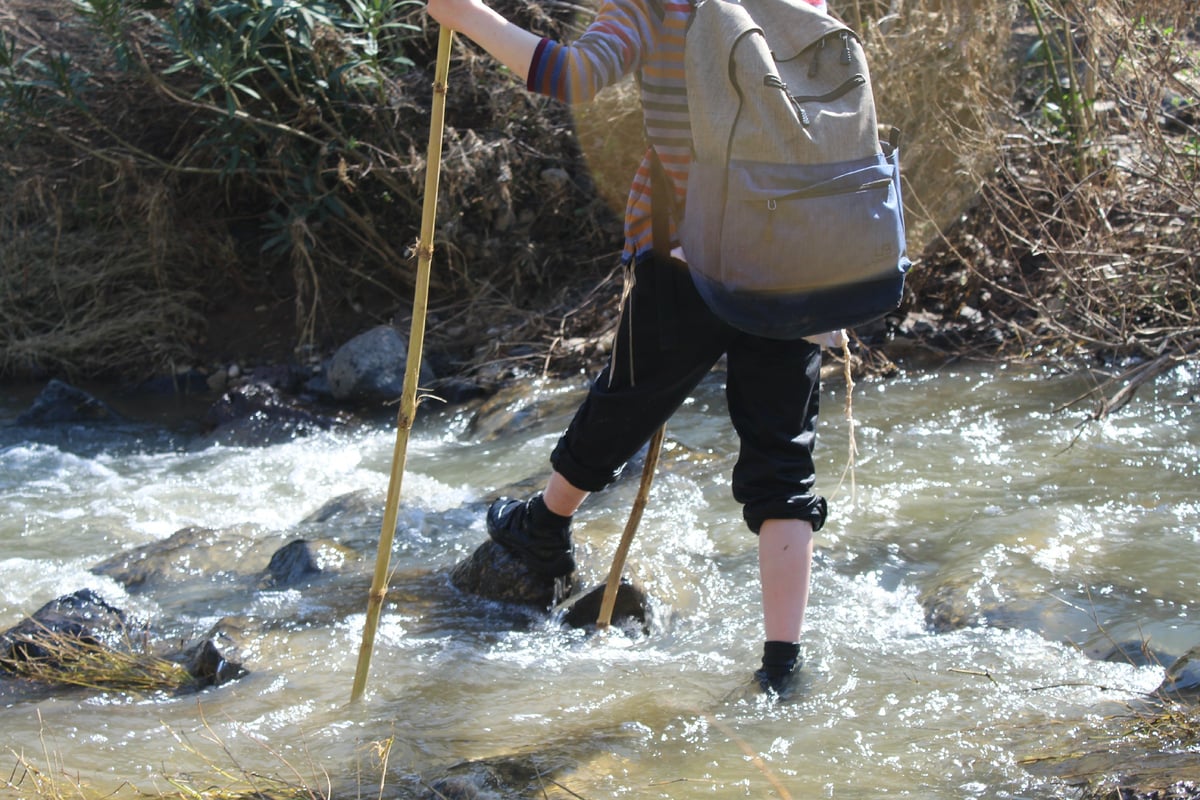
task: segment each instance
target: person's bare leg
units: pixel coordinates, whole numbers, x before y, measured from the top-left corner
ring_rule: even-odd
[[[808,521],[775,519],[764,522],[759,531],[759,554],[765,635],[761,668],[755,672],[755,677],[763,691],[773,691],[782,698],[789,693],[792,678],[801,662],[799,643],[808,599],[813,545],[813,529]]]
[[[779,519],[763,522],[759,533],[759,558],[765,633],[766,641],[799,642],[808,598],[814,537],[811,523],[799,520]]]
[[[590,493],[575,487],[555,470],[548,481],[543,493],[543,501],[549,510],[564,517],[571,517]]]

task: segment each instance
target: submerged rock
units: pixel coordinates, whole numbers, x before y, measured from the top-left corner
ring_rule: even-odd
[[[262,446],[290,441],[298,437],[333,428],[345,422],[341,417],[320,414],[287,397],[272,385],[264,382],[255,382],[232,388],[207,410],[204,421],[211,431],[202,440],[202,446],[217,444],[229,446]]]
[[[89,393],[54,378],[46,386],[37,397],[30,408],[16,418],[16,424],[24,426],[49,425],[65,423],[93,423],[122,421],[122,417],[110,407]]]
[[[187,580],[207,584],[230,579],[244,573],[246,556],[256,545],[252,538],[234,529],[217,530],[198,527],[189,527],[178,530],[168,538],[124,551],[91,568],[93,574],[105,576],[115,580],[131,592],[144,592],[170,584],[178,591],[178,582]]]
[[[948,583],[930,587],[921,593],[919,601],[924,611],[926,625],[934,632],[944,633],[970,627],[985,625],[987,621],[987,610],[982,608],[978,599],[972,596],[973,586],[956,583]]]
[[[1173,660],[1168,654],[1163,651],[1153,648],[1148,640],[1133,640],[1122,642],[1110,642],[1108,648],[1086,648],[1082,651],[1090,657],[1106,662],[1127,664],[1137,667],[1151,666],[1160,667],[1169,663]]]
[[[641,587],[627,579],[622,579],[618,586],[610,623],[614,626],[635,623],[645,632],[648,628],[648,597]],[[588,591],[576,600],[568,601],[566,611],[563,617],[563,622],[572,628],[585,628],[597,624],[606,586],[602,583]]]
[[[508,756],[460,763],[447,768],[442,775],[422,781],[424,792],[418,795],[422,800],[499,800],[503,798],[544,797],[547,782],[560,778],[573,766],[565,759],[558,759],[558,764],[547,764],[549,757],[534,758],[527,756]]]
[[[290,587],[329,572],[336,572],[354,553],[344,546],[328,540],[314,541],[299,539],[285,545],[273,554],[258,583],[260,588],[275,589]]]
[[[1185,695],[1194,700],[1200,697],[1200,644],[1189,650],[1182,656],[1175,660],[1167,669],[1164,679],[1158,688],[1158,692],[1171,696]]]

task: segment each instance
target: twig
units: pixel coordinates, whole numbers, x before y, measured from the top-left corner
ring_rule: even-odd
[[[749,760],[764,776],[776,791],[782,800],[792,800],[792,795],[760,756],[740,737],[730,728],[710,713],[704,713],[704,717],[712,724],[723,732],[739,747]]]
[[[999,685],[994,677],[989,670],[984,670],[982,671],[959,668],[949,668],[948,672],[957,674],[961,674],[970,676],[987,678],[992,684]]]

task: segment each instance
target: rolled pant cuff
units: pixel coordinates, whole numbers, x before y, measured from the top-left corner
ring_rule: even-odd
[[[810,522],[814,531],[820,530],[824,525],[827,515],[827,503],[824,497],[817,495],[806,495],[785,501],[746,505],[743,510],[744,520],[752,532],[758,534],[764,522],[771,519],[796,519]]]
[[[573,458],[569,452],[564,439],[560,439],[558,443],[552,452],[550,459],[552,467],[575,488],[589,492],[599,492],[606,488],[618,478],[621,471],[621,467],[611,471],[598,470],[586,468]]]

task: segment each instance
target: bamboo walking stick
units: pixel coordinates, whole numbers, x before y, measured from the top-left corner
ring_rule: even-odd
[[[405,377],[397,420],[397,429],[384,515],[372,584],[369,593],[366,619],[350,701],[357,702],[364,690],[377,627],[387,587],[390,556],[397,520],[400,495],[409,437],[416,413],[416,395],[421,363],[426,317],[430,267],[433,251],[433,237],[441,157],[447,81],[453,30],[443,26],[440,32],[435,67],[430,133],[428,146],[423,213],[418,248],[418,267]]]
[[[648,501],[649,492],[665,433],[665,423],[651,437],[646,455],[639,488],[608,575],[597,621],[597,628],[601,630],[607,629],[611,622],[621,575],[632,540]]]

